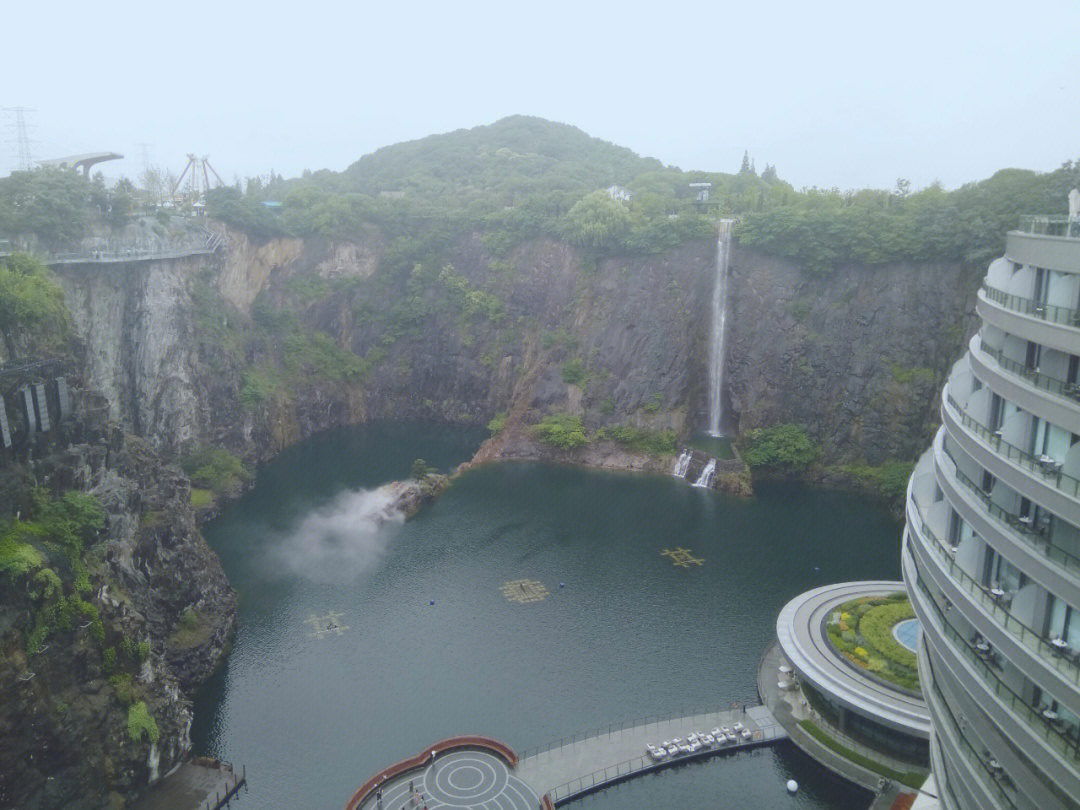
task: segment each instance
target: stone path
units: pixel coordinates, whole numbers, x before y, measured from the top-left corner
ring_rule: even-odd
[[[225,797],[243,781],[241,775],[226,767],[210,767],[190,761],[181,766],[177,771],[164,778],[139,799],[135,806],[136,810],[212,810],[224,801]]]

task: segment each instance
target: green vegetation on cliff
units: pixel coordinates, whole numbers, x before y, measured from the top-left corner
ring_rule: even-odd
[[[742,456],[746,464],[751,467],[767,467],[792,472],[805,469],[818,457],[819,449],[802,426],[793,424],[781,424],[749,431],[742,437]]]
[[[982,263],[1002,253],[1006,231],[1016,228],[1023,214],[1065,214],[1068,191],[1080,184],[1080,164],[1069,161],[1056,171],[1045,173],[1012,169],[1002,170],[985,180],[967,184],[949,193],[936,184],[911,194],[905,181],[899,181],[896,191],[868,189],[849,191],[811,189],[789,195],[780,205],[745,212],[736,232],[741,245],[798,260],[812,273],[826,273],[843,264],[871,265],[907,261],[925,262],[948,261]]]
[[[546,417],[531,429],[538,439],[564,450],[576,449],[589,443],[589,439],[586,434],[580,418],[563,413],[556,413]]]
[[[239,459],[223,448],[212,446],[199,446],[191,449],[179,459],[180,467],[196,486],[216,493],[220,493],[237,489],[242,483],[252,479],[252,474]]]
[[[9,355],[15,356],[17,344],[31,354],[45,353],[49,354],[68,348],[73,333],[71,318],[65,304],[63,290],[54,280],[46,267],[27,254],[16,253],[0,262],[0,334],[6,345]]]
[[[31,599],[32,607],[31,623],[26,632],[27,652],[36,652],[52,632],[70,631],[77,615],[91,622],[91,634],[100,641],[105,635],[95,607],[81,597],[91,589],[85,555],[105,526],[106,514],[93,496],[76,491],[68,491],[56,499],[40,488],[33,492],[33,511],[28,517],[0,525],[0,586],[24,587]]]

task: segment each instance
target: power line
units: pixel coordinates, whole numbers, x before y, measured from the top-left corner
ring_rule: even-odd
[[[8,121],[8,126],[11,136],[7,142],[11,146],[19,170],[28,171],[34,167],[31,151],[31,143],[37,143],[28,137],[28,126],[26,122],[26,113],[34,112],[34,109],[22,107],[1,108]]]

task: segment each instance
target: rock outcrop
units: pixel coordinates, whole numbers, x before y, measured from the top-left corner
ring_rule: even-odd
[[[36,810],[116,807],[177,764],[190,747],[191,693],[224,656],[234,621],[235,597],[215,556],[195,527],[187,479],[175,468],[167,467],[145,441],[109,422],[107,400],[84,385],[77,371],[67,370],[74,412],[32,441],[3,451],[0,481],[0,527],[28,509],[35,487],[56,496],[70,490],[92,493],[106,514],[105,529],[85,553],[90,589],[83,597],[100,618],[103,633],[95,638],[92,623],[81,619],[53,628],[39,652],[27,640],[40,608],[29,587],[3,576],[0,587],[0,806]],[[128,730],[130,704],[143,702],[160,735],[156,741],[133,739]]]

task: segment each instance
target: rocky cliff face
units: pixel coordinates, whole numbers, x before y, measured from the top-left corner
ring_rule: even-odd
[[[476,235],[457,241],[425,269],[401,272],[375,270],[383,247],[376,236],[364,244],[315,243],[279,239],[256,245],[241,234],[230,234],[228,258],[132,263],[123,267],[73,267],[59,271],[67,298],[89,350],[92,379],[108,394],[115,418],[155,446],[171,452],[189,441],[223,444],[251,459],[267,458],[283,446],[326,427],[378,418],[420,418],[483,424],[498,411],[525,406],[534,422],[552,411],[579,415],[593,428],[619,423],[686,432],[695,424],[702,397],[705,314],[712,282],[715,244],[694,243],[659,257],[607,260],[588,268],[574,248],[548,239],[527,244],[498,261],[487,253]],[[253,311],[257,299],[266,311],[295,317],[306,334],[331,338],[336,346],[368,361],[362,375],[349,379],[297,369],[288,337],[281,341]],[[252,371],[273,377],[275,388],[257,403],[242,403],[241,392]],[[572,377],[562,370],[568,362],[579,369]]]
[[[106,514],[105,529],[85,553],[90,589],[83,597],[100,618],[102,634],[96,638],[92,623],[81,618],[53,627],[38,652],[27,636],[42,608],[29,583],[3,578],[0,591],[0,806],[33,809],[115,807],[176,765],[189,747],[190,693],[223,657],[234,619],[234,596],[217,559],[195,528],[186,477],[165,465],[143,440],[108,422],[108,402],[84,385],[77,370],[68,370],[73,413],[46,432],[29,441],[23,436],[0,457],[0,524],[29,513],[33,487],[42,488],[53,497],[72,490],[93,494]],[[129,705],[142,700],[161,734],[155,743],[128,734]]]
[[[975,292],[984,269],[956,264],[907,264],[873,267],[841,267],[829,276],[810,277],[789,260],[738,249],[731,269],[728,381],[730,400],[742,431],[781,422],[803,423],[823,447],[823,460],[878,464],[888,459],[913,459],[928,443],[937,420],[938,395],[948,370],[977,326],[974,310]]]
[[[233,231],[225,258],[133,263],[123,269],[78,267],[61,272],[69,302],[90,349],[92,375],[124,425],[170,453],[187,442],[220,443],[250,459],[262,459],[321,428],[379,418],[430,419],[483,424],[499,410],[518,415],[507,422],[512,434],[497,444],[500,456],[553,457],[561,454],[531,440],[527,426],[556,411],[579,416],[592,431],[619,423],[689,435],[705,420],[708,302],[715,276],[715,243],[690,243],[661,256],[609,259],[594,266],[568,245],[552,240],[529,241],[498,260],[486,251],[478,234],[460,239],[411,273],[382,262],[388,247],[375,232],[354,243],[277,239],[258,242]],[[946,371],[975,325],[972,302],[981,270],[955,264],[839,268],[829,276],[810,277],[788,260],[736,249],[730,275],[727,391],[733,420],[740,431],[779,422],[803,423],[822,445],[824,461],[871,463],[914,456],[936,421],[935,398]],[[258,323],[257,301],[264,311],[292,314],[309,334],[321,334],[367,364],[353,380],[295,371],[286,341],[276,340]],[[257,402],[241,402],[241,392],[251,371],[267,372],[274,381],[273,390]],[[580,367],[581,375],[564,373],[567,363]]]

